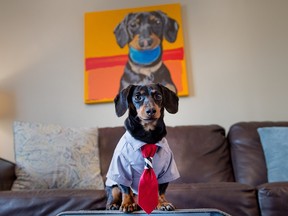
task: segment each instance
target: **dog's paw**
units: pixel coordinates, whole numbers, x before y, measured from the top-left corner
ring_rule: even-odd
[[[137,210],[138,208],[136,203],[122,203],[120,207],[120,211],[124,212],[125,213],[130,213]]]
[[[167,202],[161,202],[163,203],[159,203],[157,206],[157,210],[166,211],[174,211],[175,209],[175,208],[171,203]]]
[[[166,211],[174,211],[175,209],[175,208],[172,203],[168,202],[166,199],[164,194],[163,194],[159,196],[158,201],[157,210]]]
[[[119,210],[120,206],[116,203],[111,203],[113,204],[110,204],[106,206],[106,210]]]

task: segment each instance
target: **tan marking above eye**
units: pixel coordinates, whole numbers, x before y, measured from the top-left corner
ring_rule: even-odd
[[[149,20],[157,23],[158,24],[161,22],[160,19],[153,15],[152,14],[149,18]]]
[[[140,23],[140,19],[138,18],[134,20],[130,23],[130,25],[133,24],[139,24]]]

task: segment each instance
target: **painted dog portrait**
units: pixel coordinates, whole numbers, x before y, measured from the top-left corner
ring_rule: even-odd
[[[184,34],[185,26],[183,26],[181,10],[181,4],[176,3],[174,4],[169,4],[101,11],[89,12],[85,13],[84,25],[84,59],[85,63],[84,72],[84,100],[86,104],[113,102],[115,95],[130,85],[144,85],[154,83],[159,83],[174,92],[179,96],[189,96],[188,81],[188,71],[186,65],[184,47]]]
[[[171,43],[175,42],[179,27],[177,21],[169,17],[168,15],[159,10],[157,11],[146,12],[128,13],[125,17],[115,28],[114,32],[118,45],[122,48],[127,44],[129,48],[128,61],[125,66],[123,74],[120,81],[120,91],[132,84],[142,85],[154,83],[159,83],[177,93],[177,89],[172,79],[169,71],[162,60],[163,49],[162,42],[164,39]]]

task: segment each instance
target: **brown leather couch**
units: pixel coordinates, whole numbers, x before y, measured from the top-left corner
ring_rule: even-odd
[[[288,182],[268,183],[266,163],[257,129],[263,127],[283,126],[288,127],[288,122],[242,122],[234,125],[229,129],[228,139],[230,143],[232,162],[234,171],[235,181],[244,184],[254,186],[257,190],[257,198],[260,211],[262,216],[284,216],[288,215]]]
[[[216,208],[234,216],[281,215],[288,215],[288,182],[276,183],[267,183],[266,165],[259,137],[256,128],[266,126],[288,126],[288,122],[243,122],[232,125],[226,137],[224,128],[218,125],[180,126],[167,128],[168,133],[167,139],[174,154],[181,178],[170,184],[167,193],[167,199],[173,203],[177,208]],[[55,215],[61,211],[91,209],[105,209],[106,197],[104,190],[60,190],[14,191],[9,190],[15,179],[14,164],[4,160],[0,160],[0,215],[38,215]],[[116,144],[124,132],[124,127],[99,128],[99,140],[101,169],[104,180]]]

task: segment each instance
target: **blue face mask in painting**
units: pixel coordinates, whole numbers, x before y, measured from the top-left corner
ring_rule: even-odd
[[[136,50],[135,48],[131,47],[129,49],[129,55],[132,61],[138,64],[143,65],[148,65],[152,63],[157,60],[160,56],[161,54],[161,50],[160,46],[157,46],[157,47],[151,50]]]

